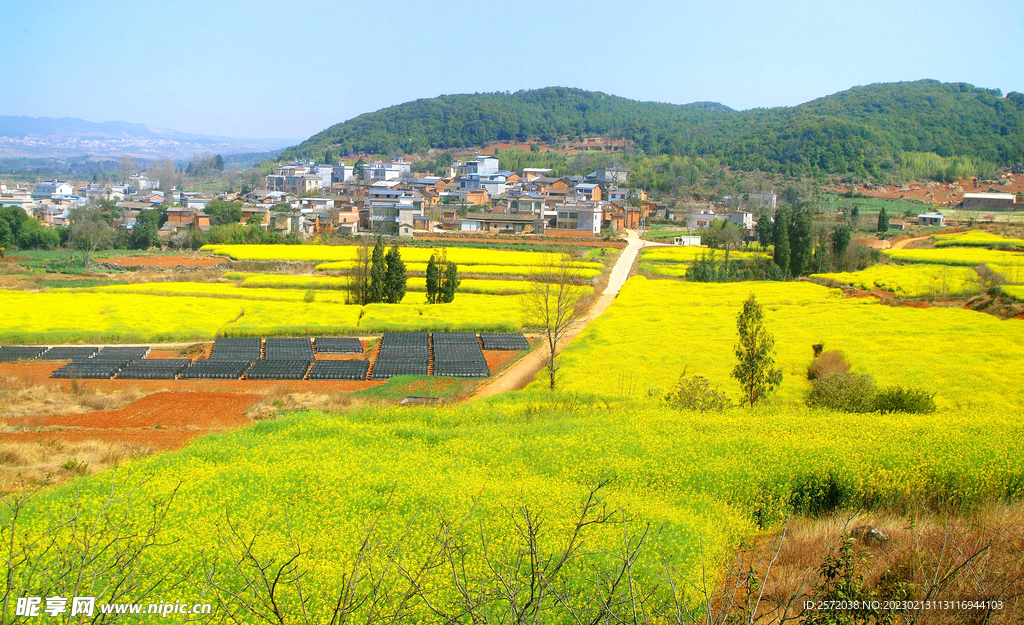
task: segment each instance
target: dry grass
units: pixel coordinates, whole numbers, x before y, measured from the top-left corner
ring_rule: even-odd
[[[245,415],[254,420],[262,420],[271,418],[281,412],[300,410],[336,410],[351,407],[356,403],[350,393],[343,392],[335,393],[294,392],[290,390],[287,384],[282,384],[264,394],[263,398],[253,404],[246,410]]]
[[[15,492],[45,484],[60,484],[76,477],[105,469],[124,461],[150,454],[154,451],[146,446],[128,443],[93,441],[69,442],[57,440],[48,440],[37,442],[0,443],[0,493]]]
[[[830,350],[823,352],[814,358],[808,368],[807,377],[810,380],[815,380],[823,377],[829,374],[844,375],[849,372],[850,367],[843,353],[837,350]]]
[[[74,382],[67,391],[55,386],[40,384],[35,380],[30,378],[19,379],[3,378],[0,382],[0,417],[9,418],[78,414],[96,411],[118,409],[148,394],[136,389],[131,389],[105,392],[86,388]]]
[[[835,599],[823,592],[822,566],[827,558],[839,555],[839,546],[847,539],[852,545],[853,580],[861,582],[860,600],[953,601],[1002,600],[1001,611],[932,609],[890,614],[894,622],[938,623],[1019,623],[1024,603],[1024,502],[1011,504],[994,503],[981,510],[959,515],[862,513],[838,515],[820,519],[794,518],[783,531],[761,536],[739,549],[728,566],[724,584],[707,598],[712,614],[742,616],[743,622],[779,622],[785,619],[802,619],[815,614],[804,610],[804,600]]]

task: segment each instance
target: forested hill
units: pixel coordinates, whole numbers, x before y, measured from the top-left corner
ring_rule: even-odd
[[[362,152],[378,154],[415,153],[430,148],[458,148],[482,145],[492,141],[533,140],[548,142],[591,136],[623,137],[632,140],[647,154],[714,156],[732,167],[791,173],[824,172],[878,176],[897,165],[903,153],[924,152],[945,156],[967,156],[1001,165],[1024,161],[1024,94],[1011,93],[1004,97],[999,92],[966,84],[924,80],[857,87],[793,107],[736,111],[720,104],[705,102],[681,105],[635,101],[602,93],[565,88],[552,88],[516,92],[441,96],[393,106],[340,123],[283,152],[282,158],[322,158],[327,148],[340,157]]]

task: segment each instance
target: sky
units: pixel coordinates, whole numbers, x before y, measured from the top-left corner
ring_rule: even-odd
[[[645,101],[671,102],[716,101],[737,109],[794,105],[859,85],[928,78],[1024,93],[1024,1],[812,0],[764,2],[717,1],[556,1],[475,2],[419,0],[302,2],[151,0],[145,2],[0,0],[0,115],[76,117],[91,121],[127,121],[194,133],[241,138],[303,138],[362,113],[416,99],[451,93],[510,91],[555,86],[578,87]]]

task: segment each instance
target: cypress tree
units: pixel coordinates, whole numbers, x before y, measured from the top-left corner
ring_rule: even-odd
[[[440,289],[440,295],[441,303],[449,303],[454,300],[455,292],[461,281],[458,277],[457,270],[457,265],[453,262],[449,262],[447,265],[442,285]]]
[[[387,252],[386,259],[385,296],[383,301],[396,304],[401,303],[407,289],[407,274],[405,265],[401,258],[399,247],[395,245]]]
[[[810,212],[806,210],[799,210],[794,213],[791,226],[789,230],[790,250],[790,272],[794,277],[802,275],[809,264],[813,245],[812,220]]]
[[[370,276],[370,282],[367,303],[379,303],[385,301],[386,279],[387,269],[383,241],[382,237],[378,236],[372,253]]]
[[[438,290],[439,284],[439,273],[434,253],[432,254],[428,262],[426,270],[426,280],[427,302],[429,304],[437,303]]]
[[[782,382],[782,370],[774,365],[774,339],[765,326],[762,308],[756,301],[755,295],[751,293],[737,318],[737,328],[740,342],[733,348],[738,361],[731,375],[739,381],[743,390],[744,399],[742,403],[747,403],[752,407],[761,397],[777,388]]]
[[[775,263],[787,278],[790,274],[790,252],[789,229],[789,213],[787,209],[783,208],[776,209],[774,228],[774,249],[773,258]]]
[[[886,232],[889,227],[889,219],[885,207],[883,206],[880,211],[878,216],[877,231],[880,232]]]

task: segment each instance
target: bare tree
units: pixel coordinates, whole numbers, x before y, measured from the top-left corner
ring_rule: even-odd
[[[119,170],[121,177],[121,183],[127,183],[129,179],[135,172],[135,163],[133,158],[129,155],[125,154],[119,159]]]
[[[559,347],[575,322],[582,317],[590,304],[590,293],[587,280],[582,274],[568,251],[563,251],[540,268],[540,272],[534,275],[530,288],[523,294],[521,302],[525,326],[539,328],[546,340],[548,351],[549,384],[551,389],[555,389]]]
[[[347,303],[359,305],[367,303],[369,298],[370,274],[372,263],[372,237],[363,236],[359,238],[356,257],[353,265],[346,270],[348,284]]]
[[[70,217],[69,243],[71,247],[83,253],[83,270],[87,270],[93,255],[97,249],[109,240],[112,231],[100,211],[83,208],[79,208],[72,211]]]

